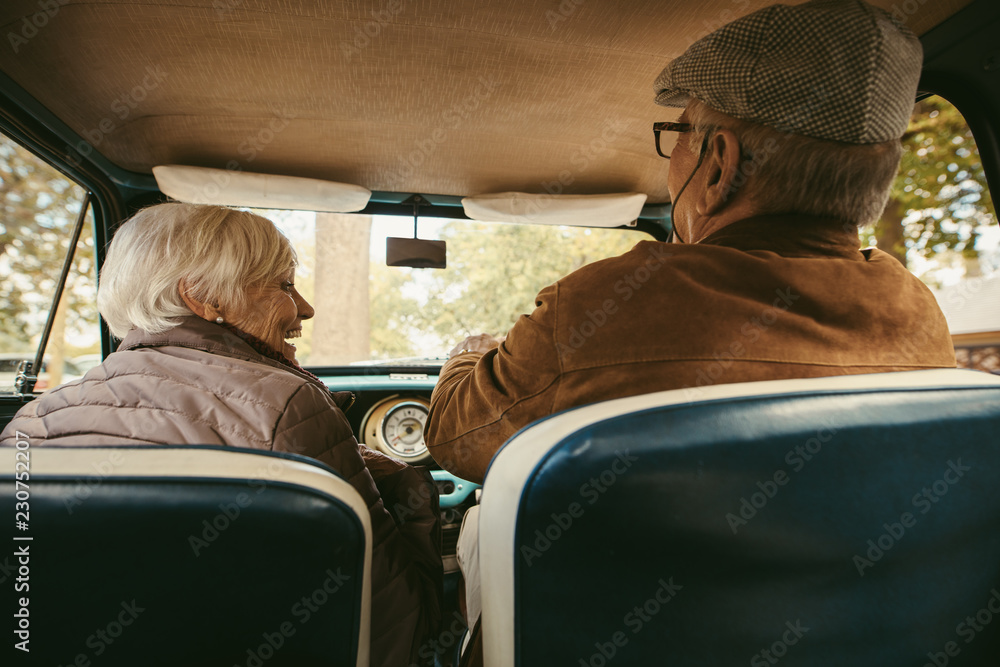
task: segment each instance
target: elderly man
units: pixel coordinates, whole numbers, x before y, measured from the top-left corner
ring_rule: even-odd
[[[857,0],[818,0],[795,6],[774,5],[745,16],[704,37],[666,67],[655,82],[657,104],[684,109],[677,123],[655,123],[656,149],[662,156],[661,133],[678,132],[667,183],[673,204],[674,244],[644,241],[624,255],[588,265],[538,293],[535,311],[520,318],[502,342],[485,335],[468,338],[452,351],[433,393],[426,435],[431,452],[443,466],[466,479],[482,481],[491,458],[511,434],[540,417],[581,404],[668,389],[689,389],[693,400],[707,384],[951,367],[956,363],[947,325],[930,291],[892,257],[877,249],[860,249],[858,227],[879,218],[901,158],[900,141],[913,107],[923,57],[919,40],[884,11]],[[474,566],[475,528],[464,526],[459,557],[465,571]],[[478,613],[474,595],[470,597],[470,617]]]
[[[858,227],[876,220],[883,211],[902,151],[900,141],[912,111],[922,58],[919,40],[886,12],[857,0],[817,0],[796,6],[774,5],[734,21],[698,41],[664,70],[655,82],[657,104],[685,109],[677,123],[655,123],[657,151],[661,133],[678,132],[667,180],[673,203],[674,244],[644,241],[624,255],[588,265],[538,293],[535,311],[520,318],[502,343],[486,334],[467,338],[452,351],[433,394],[426,436],[431,451],[440,464],[466,479],[482,481],[490,459],[508,437],[540,417],[578,405],[661,390],[689,388],[693,399],[708,384],[879,372],[955,366],[954,353],[946,323],[930,291],[893,258],[878,249],[860,249]]]

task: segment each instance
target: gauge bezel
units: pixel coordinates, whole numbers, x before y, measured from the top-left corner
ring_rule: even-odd
[[[363,444],[395,458],[411,464],[429,463],[433,460],[425,444],[417,453],[408,455],[395,451],[386,440],[383,431],[387,418],[393,413],[409,404],[419,407],[425,412],[429,411],[429,400],[419,396],[405,396],[397,394],[383,399],[371,407],[362,421],[361,433]]]
[[[389,441],[386,432],[386,428],[391,417],[403,410],[409,408],[416,408],[422,412],[424,416],[421,426],[421,432],[426,425],[426,422],[429,411],[428,406],[421,402],[413,400],[408,400],[402,402],[396,403],[388,410],[384,414],[381,419],[378,426],[380,439],[390,451],[393,456],[407,461],[419,458],[423,458],[427,451],[426,443],[424,441],[422,431],[419,446],[417,447],[422,448],[411,454],[404,453],[393,447]]]

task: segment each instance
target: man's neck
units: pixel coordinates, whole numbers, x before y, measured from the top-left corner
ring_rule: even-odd
[[[760,210],[745,200],[741,200],[730,205],[715,215],[708,216],[699,214],[682,230],[684,243],[696,244],[713,233],[737,221],[753,217],[761,214]]]

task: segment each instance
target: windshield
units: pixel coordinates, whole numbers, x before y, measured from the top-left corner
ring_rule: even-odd
[[[262,210],[255,212],[273,221],[293,243],[297,253],[296,288],[317,310],[314,318],[303,323],[303,338],[295,340],[298,362],[307,367],[336,366],[392,361],[394,365],[440,364],[452,346],[466,336],[481,333],[504,335],[521,314],[531,313],[538,291],[587,263],[623,253],[649,235],[629,230],[482,222],[421,218],[417,228],[421,239],[444,240],[447,244],[447,269],[421,269],[386,266],[386,237],[413,238],[413,218]]]

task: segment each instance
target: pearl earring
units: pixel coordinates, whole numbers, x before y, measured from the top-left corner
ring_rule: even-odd
[[[225,319],[221,316],[218,316],[215,321],[216,321],[217,324],[223,324],[224,320]]]

